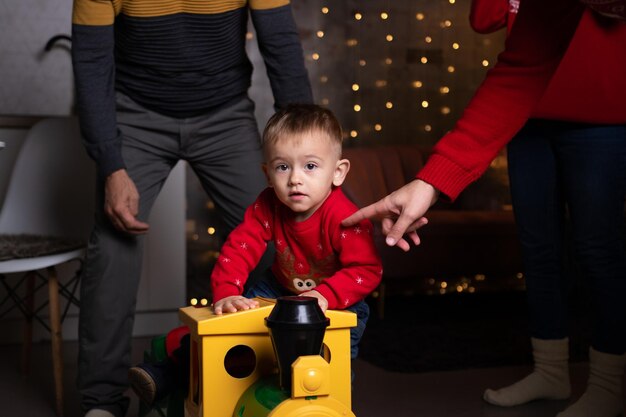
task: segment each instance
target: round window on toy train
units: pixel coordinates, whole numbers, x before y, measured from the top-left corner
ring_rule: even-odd
[[[238,345],[231,348],[226,354],[224,360],[224,367],[229,375],[235,378],[245,378],[252,374],[256,366],[256,355],[251,347],[244,345]]]

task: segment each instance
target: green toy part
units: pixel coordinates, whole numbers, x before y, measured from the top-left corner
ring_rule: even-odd
[[[282,402],[290,398],[289,394],[282,390],[279,385],[278,375],[276,374],[261,378],[247,389],[240,398],[235,409],[233,417],[265,417]]]

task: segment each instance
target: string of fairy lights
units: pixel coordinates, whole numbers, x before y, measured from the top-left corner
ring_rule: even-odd
[[[489,66],[494,62],[500,42],[491,42],[490,37],[474,34],[468,24],[469,4],[455,0],[425,1],[396,1],[384,0],[367,2],[357,1],[334,2],[320,1],[318,9],[313,11],[317,27],[313,28],[314,40],[306,43],[305,55],[310,73],[317,74],[312,79],[318,101],[338,114],[346,130],[346,136],[367,143],[383,140],[401,142],[425,142],[430,145],[452,126]],[[334,27],[342,21],[345,28],[343,33]]]

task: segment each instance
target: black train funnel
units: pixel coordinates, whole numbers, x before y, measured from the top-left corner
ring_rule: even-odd
[[[280,375],[280,385],[283,390],[291,392],[291,365],[299,356],[310,355],[317,355],[321,353],[325,331],[330,322],[319,306],[316,298],[303,296],[287,296],[279,297],[269,316],[265,319],[278,363]]]

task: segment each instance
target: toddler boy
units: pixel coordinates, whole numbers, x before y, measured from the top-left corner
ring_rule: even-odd
[[[373,241],[371,223],[365,220],[354,226],[342,227],[341,221],[356,211],[357,207],[344,195],[340,187],[349,171],[350,161],[341,158],[342,144],[342,132],[338,121],[330,111],[316,105],[290,105],[271,117],[263,133],[264,169],[269,186],[246,211],[243,222],[231,232],[223,246],[211,276],[214,314],[230,313],[258,307],[258,303],[252,298],[257,296],[275,298],[285,295],[298,295],[315,297],[324,312],[327,308],[353,310],[357,315],[357,326],[351,329],[351,357],[355,358],[370,310],[364,300],[378,285],[382,276],[382,266]],[[174,360],[164,364],[142,364],[130,370],[129,377],[133,388],[148,405],[168,394],[177,373],[173,370]],[[276,246],[276,255],[270,273],[247,291],[243,289],[249,274],[256,266],[270,241]],[[175,356],[189,356],[183,339],[183,349]]]

